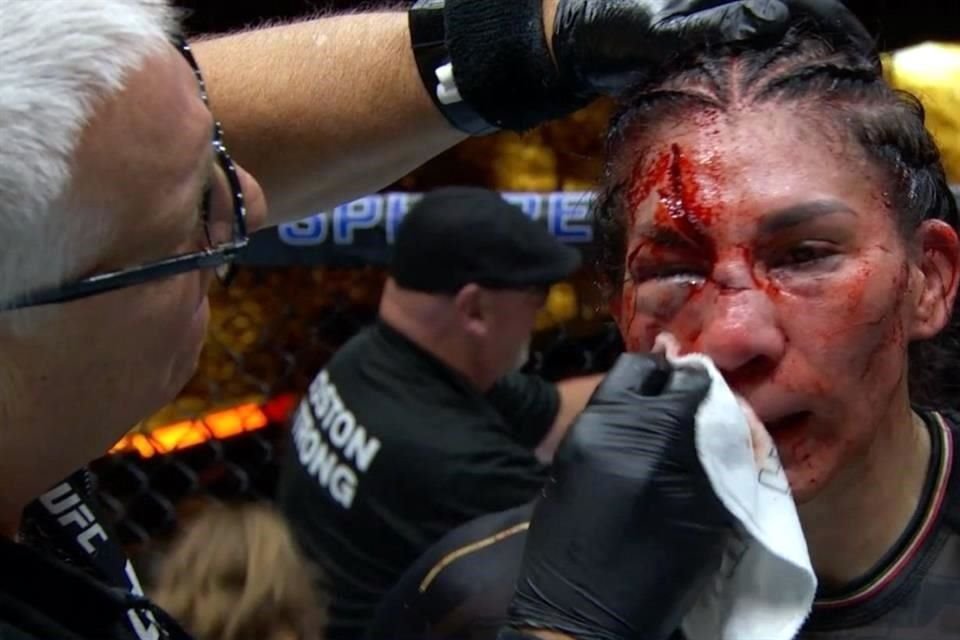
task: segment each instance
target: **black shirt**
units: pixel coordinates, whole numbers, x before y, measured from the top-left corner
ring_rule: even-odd
[[[538,378],[516,374],[507,377],[486,395],[475,390],[465,379],[381,321],[357,335],[340,349],[316,379],[298,410],[292,432],[293,446],[281,473],[279,502],[307,556],[317,562],[327,575],[322,587],[331,597],[327,635],[330,640],[361,637],[381,597],[431,544],[459,525],[481,515],[528,502],[537,494],[546,478],[546,470],[531,451],[547,433],[559,409],[556,387]]]
[[[914,517],[900,541],[866,578],[838,593],[822,590],[798,640],[942,640],[960,638],[960,466],[955,461],[958,451],[958,419],[953,414],[923,413],[931,438],[931,462],[925,487]],[[520,564],[532,506],[525,506],[470,522],[438,542],[404,578],[380,607],[371,638],[400,640],[410,638],[449,637],[491,640],[504,620]]]

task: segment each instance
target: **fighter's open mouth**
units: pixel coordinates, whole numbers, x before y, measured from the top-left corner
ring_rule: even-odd
[[[773,433],[799,427],[812,415],[810,411],[800,411],[769,422],[765,422],[765,426],[769,432]]]

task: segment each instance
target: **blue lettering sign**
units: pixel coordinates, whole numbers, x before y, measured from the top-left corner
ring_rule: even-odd
[[[386,199],[386,239],[389,245],[394,244],[399,226],[406,214],[420,196],[414,196],[410,194],[402,193],[388,193]]]
[[[592,242],[593,233],[589,222],[591,205],[593,199],[592,194],[587,192],[565,192],[550,194],[548,201],[548,227],[551,233],[563,242],[580,244]]]
[[[340,245],[354,244],[355,231],[374,229],[380,225],[383,215],[383,200],[378,195],[364,198],[336,207],[333,214],[334,228],[334,243]]]
[[[337,207],[330,213],[320,213],[293,223],[278,226],[279,239],[285,244],[293,247],[321,245],[331,240],[337,245],[353,245],[357,240],[357,232],[383,229],[387,245],[394,245],[399,226],[412,206],[422,198],[422,194],[396,192],[366,197]],[[504,199],[517,206],[533,220],[543,221],[551,234],[566,243],[583,244],[592,242],[592,229],[590,224],[591,208],[595,195],[590,192],[562,192],[549,194],[509,192],[501,194]]]
[[[293,246],[312,246],[321,244],[326,241],[328,230],[328,219],[326,214],[320,213],[299,221],[280,225],[278,229],[279,238],[285,244]]]
[[[538,220],[541,216],[540,212],[543,199],[543,195],[536,193],[505,192],[500,195],[508,202],[517,206],[529,217],[533,220]]]

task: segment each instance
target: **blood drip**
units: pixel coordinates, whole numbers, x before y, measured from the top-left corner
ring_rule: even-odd
[[[631,187],[628,192],[628,202],[634,216],[638,206],[649,197],[656,185],[660,184],[665,180],[671,161],[670,154],[662,151],[650,167],[643,157],[636,165],[632,173]]]
[[[699,189],[694,178],[695,172],[691,162],[682,152],[678,144],[672,144],[667,184],[658,190],[662,206],[657,209],[655,216],[656,223],[676,230],[696,248],[703,259],[713,262],[716,260],[716,246],[705,230],[712,224],[714,215],[711,209],[700,202]]]
[[[904,262],[898,275],[893,284],[893,288],[897,293],[893,301],[875,320],[868,322],[865,328],[869,330],[877,328],[884,332],[878,343],[868,356],[860,375],[861,381],[866,381],[882,366],[881,362],[886,355],[890,353],[890,347],[895,347],[895,351],[904,351],[906,344],[903,326],[899,315],[905,297],[909,274],[909,265]],[[863,269],[859,275],[859,298],[862,299],[869,270]],[[900,384],[904,372],[902,372],[894,388]]]
[[[686,346],[688,351],[699,351],[699,343],[702,332],[700,328],[696,328],[685,333],[681,338],[681,343]]]
[[[661,326],[657,323],[650,323],[640,336],[634,330],[634,325],[640,314],[636,308],[636,294],[635,289],[626,287],[616,305],[620,314],[626,312],[626,326],[624,331],[623,318],[622,314],[618,316],[625,342],[625,347],[628,352],[639,352],[649,349],[652,345],[655,338],[662,330]]]
[[[659,246],[655,241],[640,242],[627,256],[627,264],[633,264],[638,254],[645,251],[653,261],[663,260],[679,251],[690,252],[697,263],[713,264],[716,259],[716,247],[706,230],[714,220],[714,212],[701,202],[699,188],[696,181],[696,169],[677,144],[673,144],[668,151],[661,152],[652,162],[642,159],[634,168],[628,199],[634,217],[640,205],[656,190],[659,199],[653,221],[659,227],[673,230],[689,244],[687,248]],[[659,305],[644,312],[656,320],[642,332],[634,331],[634,325],[638,315],[634,290],[625,288],[620,303],[620,312],[629,314],[620,325],[625,328],[626,347],[630,350],[648,348],[654,338],[669,321],[675,306],[671,304]],[[692,335],[688,344],[694,344],[699,338],[699,331],[689,331]],[[691,298],[699,293],[699,288],[691,288],[688,293]]]

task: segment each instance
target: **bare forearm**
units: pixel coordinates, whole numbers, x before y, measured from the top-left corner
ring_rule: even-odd
[[[206,78],[215,115],[223,124],[230,153],[262,183],[270,206],[272,224],[299,218],[382,188],[463,139],[464,135],[452,128],[435,108],[422,85],[410,47],[406,13],[399,11],[336,16],[252,31],[194,43],[195,52]]]

